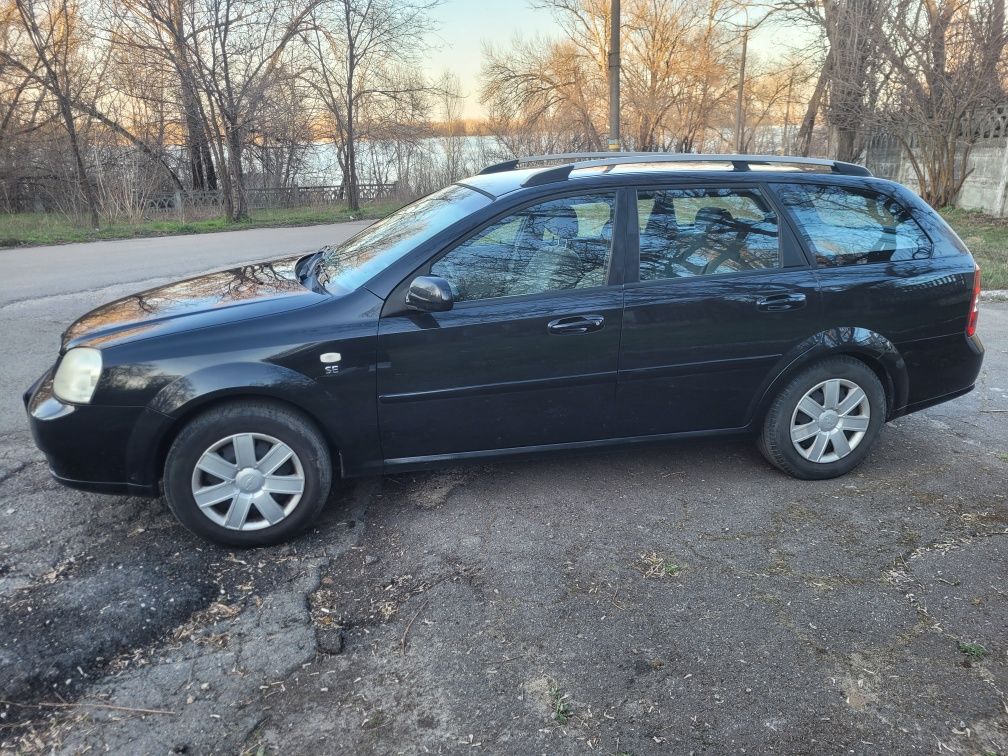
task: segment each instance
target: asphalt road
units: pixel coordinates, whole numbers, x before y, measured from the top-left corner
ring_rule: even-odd
[[[59,335],[72,321],[92,308],[117,297],[183,277],[232,266],[315,250],[326,244],[341,241],[367,225],[368,221],[327,225],[245,230],[241,231],[0,250],[0,318],[3,367],[0,379],[5,390],[0,393],[0,437],[24,426],[20,394],[9,387],[24,389],[54,361],[59,347]]]
[[[369,753],[731,753],[1008,753],[1008,304],[986,304],[980,318],[988,355],[977,390],[960,400],[890,423],[865,466],[841,481],[796,482],[768,467],[747,440],[711,440],[644,449],[545,458],[359,481],[335,495],[317,528],[288,546],[239,553],[198,542],[174,523],[162,502],[72,492],[53,483],[20,418],[19,391],[53,359],[62,327],[102,300],[173,276],[311,248],[348,230],[336,227],[210,236],[6,252],[0,314],[0,689],[0,747],[27,751]]]

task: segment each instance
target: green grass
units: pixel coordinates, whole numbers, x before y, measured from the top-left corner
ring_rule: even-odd
[[[238,223],[230,223],[221,217],[185,221],[170,219],[145,220],[133,223],[127,222],[104,223],[97,231],[88,227],[87,221],[53,213],[0,214],[0,247],[15,247],[115,239],[215,232],[267,227],[312,225],[383,217],[399,207],[401,203],[389,202],[363,204],[361,209],[353,213],[342,207],[254,210],[248,220]]]
[[[958,641],[958,650],[962,653],[976,660],[983,659],[987,652],[984,646],[977,643],[970,642]]]
[[[942,215],[969,248],[980,267],[982,272],[982,285],[985,290],[1008,289],[1008,218],[1000,218],[973,211],[946,208],[941,211]]]
[[[570,720],[573,714],[572,710],[567,700],[570,697],[561,689],[555,683],[551,683],[549,690],[553,719],[561,725],[566,725]]]

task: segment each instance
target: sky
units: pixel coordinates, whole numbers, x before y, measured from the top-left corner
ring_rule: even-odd
[[[479,100],[480,74],[483,57],[483,44],[485,40],[501,47],[507,47],[516,35],[554,37],[558,34],[554,18],[548,10],[531,8],[528,0],[443,0],[443,4],[436,8],[431,15],[438,29],[429,40],[425,69],[429,77],[436,78],[448,70],[457,75],[466,98],[463,111],[463,118],[476,119],[484,117],[485,113]],[[807,37],[807,33],[789,29],[759,29],[750,40],[750,52],[759,55],[773,54],[773,49],[782,41],[780,35],[783,30],[785,37]]]
[[[432,16],[438,28],[429,41],[430,49],[427,55],[427,74],[437,77],[448,70],[458,75],[463,93],[467,95],[463,118],[480,118],[485,114],[479,101],[479,76],[482,63],[483,42],[488,41],[501,46],[508,45],[517,33],[527,37],[539,35],[554,36],[554,20],[548,11],[531,9],[527,0],[445,0],[444,4],[435,9]]]

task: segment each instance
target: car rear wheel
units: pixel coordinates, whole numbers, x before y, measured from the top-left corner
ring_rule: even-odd
[[[864,460],[886,419],[886,394],[876,374],[864,363],[852,357],[839,356],[825,360],[806,369],[789,382],[772,403],[767,413],[759,443],[765,457],[781,470],[801,479],[826,479],[846,474]]]
[[[265,402],[242,401],[214,407],[187,423],[169,449],[165,469],[165,492],[169,507],[182,524],[197,535],[231,546],[254,546],[281,542],[301,531],[315,519],[329,495],[332,482],[331,458],[325,441],[312,422],[297,411]]]

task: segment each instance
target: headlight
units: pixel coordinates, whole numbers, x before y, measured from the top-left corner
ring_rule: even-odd
[[[101,351],[91,348],[79,347],[70,349],[63,357],[57,369],[53,382],[53,391],[58,398],[64,401],[74,403],[88,403],[91,399],[100,376],[102,368]]]

